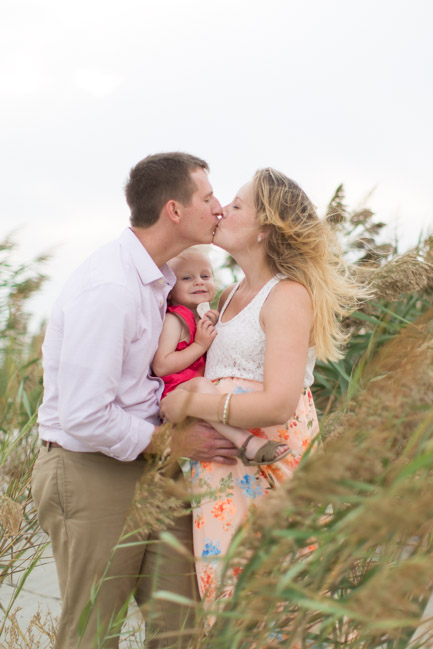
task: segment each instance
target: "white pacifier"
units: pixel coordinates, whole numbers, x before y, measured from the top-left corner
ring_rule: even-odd
[[[197,313],[201,319],[202,318],[205,317],[204,316],[210,309],[211,308],[209,302],[204,302],[197,305]]]

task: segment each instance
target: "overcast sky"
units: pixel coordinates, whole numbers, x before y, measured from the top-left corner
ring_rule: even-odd
[[[399,235],[403,249],[415,243],[422,229],[433,226],[433,3],[429,0],[160,0],[73,0],[0,0],[0,143],[1,189],[0,238],[16,228],[23,260],[52,248],[54,256],[47,269],[53,278],[33,306],[39,318],[49,313],[51,304],[68,275],[94,248],[118,235],[129,220],[122,189],[130,167],[150,153],[180,149],[203,157],[209,162],[215,194],[225,204],[258,167],[273,165],[301,184],[322,214],[338,183],[345,184],[348,204],[354,207],[375,187],[369,204]]]

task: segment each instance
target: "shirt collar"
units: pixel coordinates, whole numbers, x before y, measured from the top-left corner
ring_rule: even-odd
[[[159,268],[154,261],[138,238],[130,228],[126,228],[120,236],[121,245],[125,247],[128,251],[136,268],[141,280],[144,285],[154,283],[162,285],[168,284],[170,288],[173,287],[176,281],[176,277],[174,273],[166,263]]]

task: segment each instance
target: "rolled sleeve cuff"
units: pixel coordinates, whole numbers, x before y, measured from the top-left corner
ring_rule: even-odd
[[[149,444],[151,442],[156,426],[148,422],[133,418],[131,422],[131,427],[128,436],[122,439],[116,444],[110,447],[109,452],[106,454],[121,461],[133,461],[142,453]]]

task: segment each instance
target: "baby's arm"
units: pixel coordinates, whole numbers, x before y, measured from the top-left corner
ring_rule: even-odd
[[[176,347],[183,337],[184,328],[181,319],[175,315],[168,313],[165,318],[159,342],[158,348],[153,361],[153,371],[156,376],[164,376],[182,371],[188,367],[201,356],[206,352],[217,333],[210,320],[206,318],[201,319],[197,324],[197,330],[194,342],[183,350],[176,351]]]

